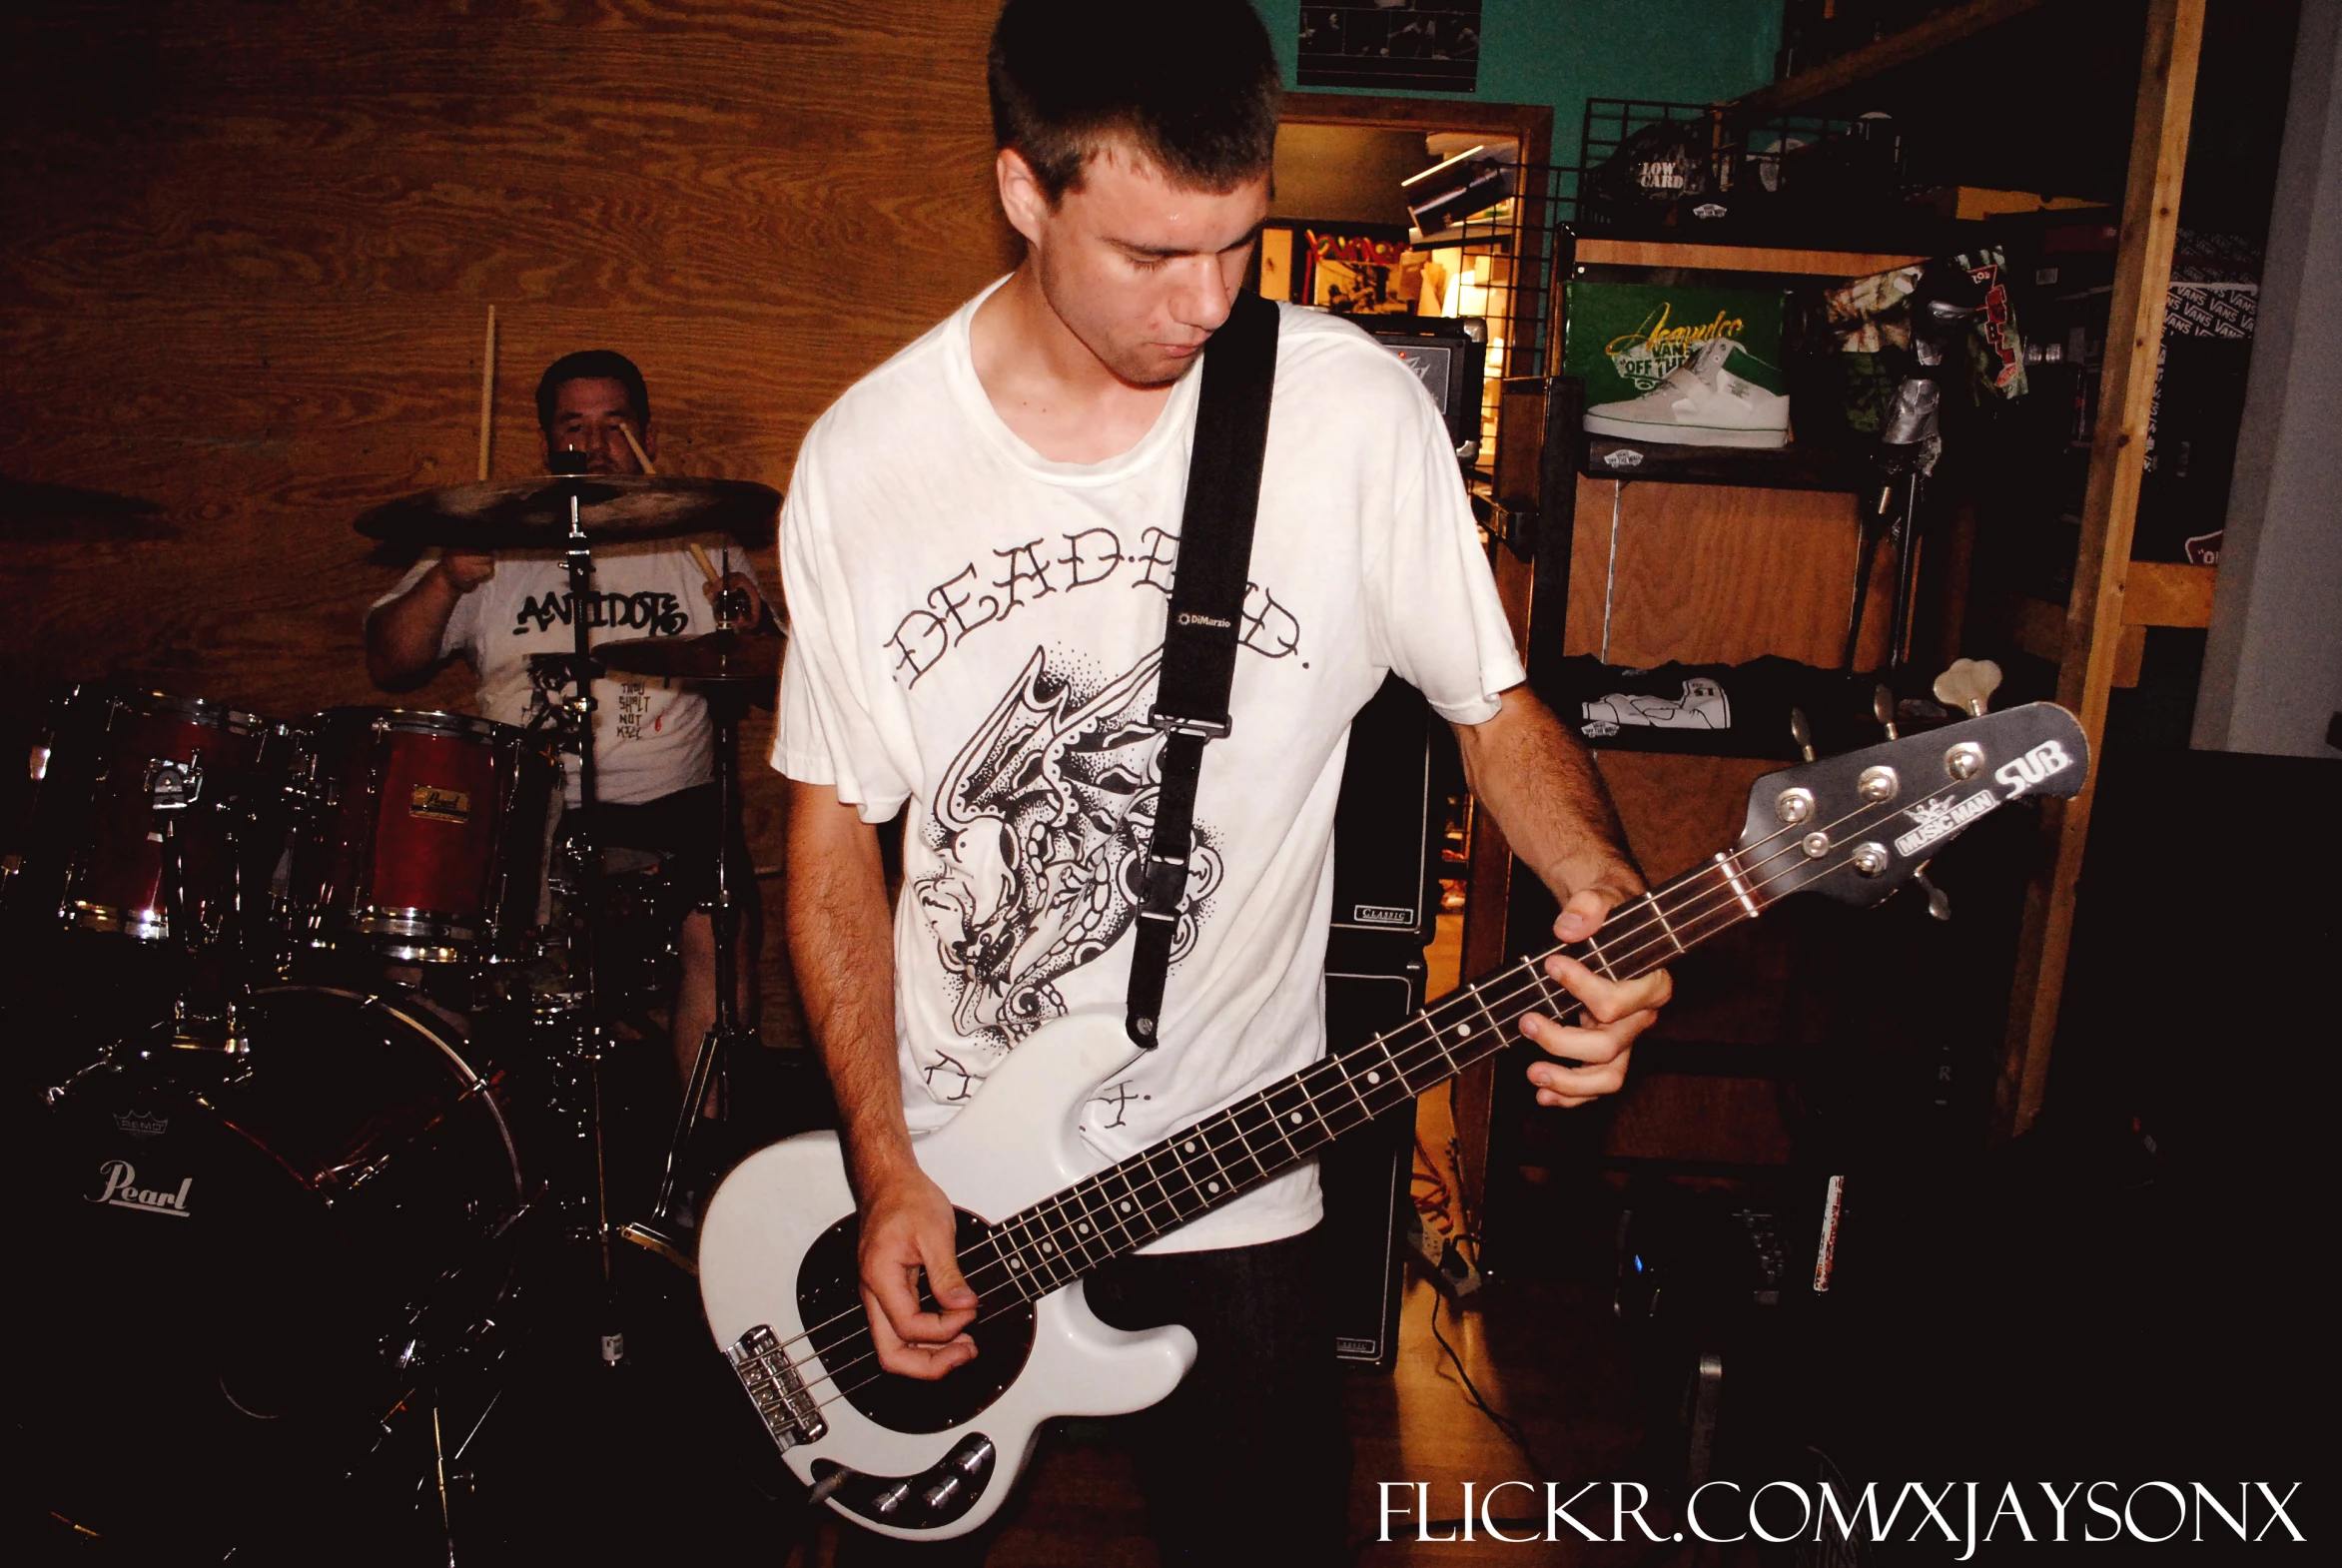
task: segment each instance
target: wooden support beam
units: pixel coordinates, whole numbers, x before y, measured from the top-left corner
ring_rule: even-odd
[[[1685,268],[1845,278],[1860,278],[1925,261],[1927,257],[1896,253],[1862,253],[1598,238],[1579,238],[1575,259],[1579,264]]]
[[[2123,622],[2129,626],[2208,627],[2218,568],[2185,563],[2136,561],[2130,563],[2123,601]]]
[[[1727,106],[1738,120],[1746,120],[1789,112],[1845,88],[1859,84],[2045,4],[2049,0],[1972,0],[1752,93]]]
[[[2205,8],[2204,0],[2150,0],[2112,291],[2100,405],[2095,424],[2074,582],[2066,619],[2056,699],[2077,714],[2099,762],[2109,692],[2116,678],[2125,621],[2126,584],[2177,221]],[[2047,865],[2027,891],[2015,982],[1994,1104],[1994,1133],[2004,1139],[2023,1133],[2040,1111],[2058,1014],[2093,792],[2086,790],[2071,802],[2046,802]]]

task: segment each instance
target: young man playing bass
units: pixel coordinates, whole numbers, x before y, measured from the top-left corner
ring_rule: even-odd
[[[792,780],[786,924],[800,989],[835,1088],[860,1214],[862,1287],[882,1365],[903,1377],[939,1378],[970,1358],[976,1298],[956,1267],[952,1203],[914,1161],[912,1136],[947,1123],[1031,1032],[1069,1014],[1123,1016],[1162,736],[1150,724],[1204,355],[1235,298],[1267,207],[1279,85],[1266,34],[1243,0],[1155,9],[1061,0],[1009,0],[990,58],[1000,201],[1028,248],[1021,266],[848,392],[807,435],[781,522],[793,632],[773,763]],[[1588,755],[1527,689],[1441,419],[1406,369],[1346,321],[1285,307],[1227,734],[1206,747],[1159,1044],[1120,1081],[1096,1086],[1080,1131],[1102,1163],[1124,1157],[1321,1056],[1332,820],[1350,718],[1394,669],[1453,725],[1475,795],[1563,904],[1555,936],[1580,941],[1643,886]],[[1090,1306],[1121,1327],[1183,1322],[1200,1345],[1195,1366],[1171,1398],[1136,1419],[1143,1476],[1167,1556],[1206,1551],[1316,1562],[1340,1556],[1347,1464],[1329,1331],[1317,1311],[1309,1232],[1320,1214],[1314,1166],[1303,1165],[1089,1276]],[[1619,985],[1561,958],[1550,972],[1600,1022],[1573,1029],[1533,1016],[1522,1031],[1552,1058],[1527,1069],[1540,1105],[1577,1105],[1621,1087],[1631,1045],[1669,995],[1664,972]],[[902,887],[892,917],[875,828],[908,804]],[[920,1309],[922,1269],[942,1312]]]

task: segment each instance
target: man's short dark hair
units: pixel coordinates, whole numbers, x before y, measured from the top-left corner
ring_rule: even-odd
[[[1175,6],[1141,6],[1098,0],[1008,0],[992,34],[988,75],[997,143],[1022,155],[1053,204],[1080,184],[1084,167],[1104,136],[1124,134],[1173,182],[1220,193],[1270,172],[1282,80],[1265,29],[1247,0],[1186,0]]]
[[[570,382],[584,380],[610,380],[618,382],[624,390],[638,430],[647,425],[651,414],[646,385],[639,369],[625,356],[613,350],[595,349],[566,354],[547,369],[538,385],[535,396],[540,426],[549,436],[560,387]]]

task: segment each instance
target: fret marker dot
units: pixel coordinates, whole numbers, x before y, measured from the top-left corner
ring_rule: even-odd
[[[1220,1183],[1216,1180],[1211,1180],[1206,1183],[1208,1191],[1217,1192],[1220,1188]]]
[[[1367,1073],[1366,1078],[1369,1085],[1378,1085],[1382,1077],[1377,1069]]]
[[[1012,1269],[1020,1269],[1024,1267],[1024,1260],[1020,1257],[1012,1256],[1009,1261]]]
[[[1194,1142],[1190,1141],[1182,1146],[1183,1153],[1192,1154],[1196,1152],[1196,1146]]]
[[[1127,1213],[1132,1211],[1133,1206],[1131,1202],[1126,1199],[1119,1204],[1120,1210]]]
[[[1046,1240],[1042,1244],[1042,1249],[1045,1253],[1054,1251],[1054,1242]]]
[[[1455,1032],[1459,1039],[1468,1038],[1473,1031],[1473,1027],[1468,1021],[1457,1025]]]
[[[1090,1233],[1091,1227],[1087,1222],[1080,1222],[1077,1226],[1078,1232],[1085,1234]]]
[[[1301,1113],[1296,1111],[1289,1116],[1290,1123],[1297,1126],[1303,1121]]]

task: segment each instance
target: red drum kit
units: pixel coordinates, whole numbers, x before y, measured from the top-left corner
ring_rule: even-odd
[[[605,1160],[603,1071],[616,1036],[672,983],[677,900],[649,856],[638,865],[561,818],[565,769],[594,797],[590,699],[572,700],[541,733],[453,713],[347,707],[284,723],[201,699],[83,684],[59,695],[30,761],[34,801],[0,892],[21,991],[81,992],[73,1007],[32,1019],[14,1070],[47,1085],[11,1131],[36,1186],[34,1255],[53,1260],[29,1298],[39,1343],[66,1369],[22,1423],[58,1453],[115,1454],[126,1410],[154,1451],[133,1466],[60,1464],[43,1483],[56,1516],[165,1556],[213,1559],[298,1535],[331,1561],[372,1555],[326,1544],[353,1519],[352,1484],[445,1527],[448,1479],[499,1396],[501,1372],[534,1280],[596,1275],[603,1359],[622,1359],[609,1270],[613,1241],[627,1238],[689,1266],[691,1216],[681,1186],[705,1105],[721,1096],[724,1050],[754,1037],[734,1011],[733,945],[719,935],[718,1024],[699,1054],[656,1201],[635,1224],[617,1223]],[[367,514],[361,531],[417,546],[562,549],[575,587],[589,592],[595,544],[770,528],[779,499],[768,487],[728,481],[557,476],[423,493]],[[721,811],[734,821],[735,724],[753,689],[776,679],[782,638],[743,630],[592,648],[579,616],[573,668],[615,668],[699,683],[716,718]],[[720,857],[712,914],[728,932],[742,893]]]

